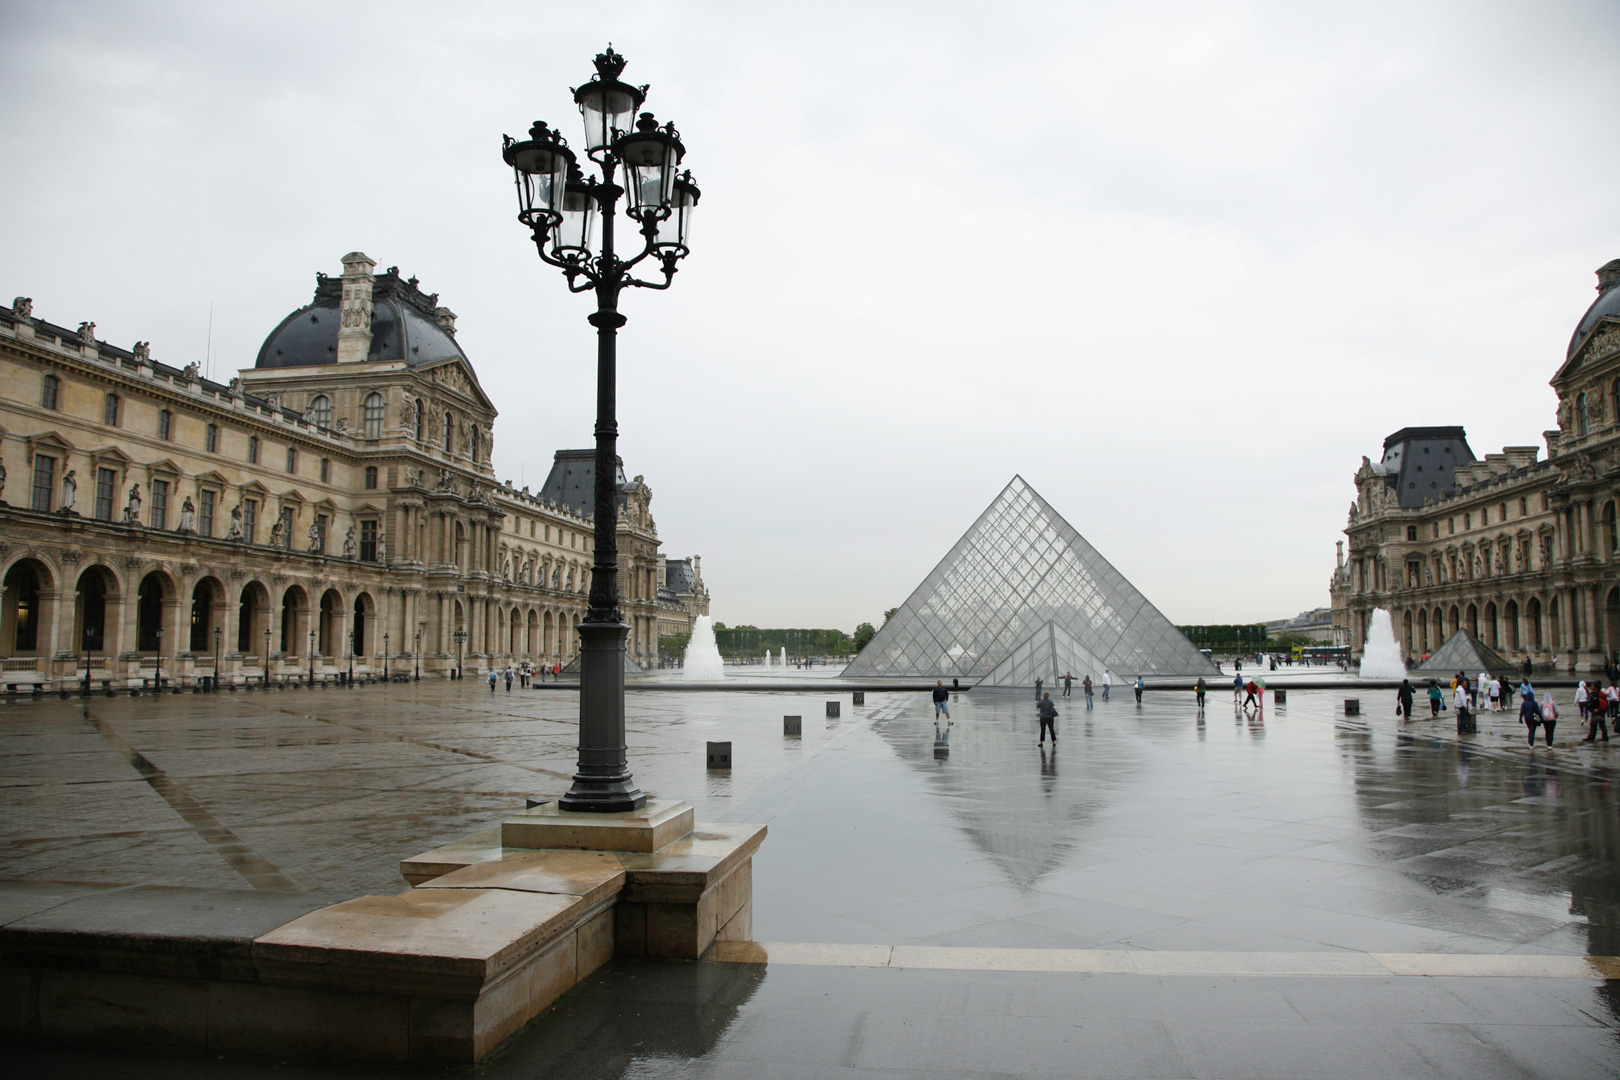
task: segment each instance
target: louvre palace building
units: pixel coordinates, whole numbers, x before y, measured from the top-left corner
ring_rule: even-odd
[[[1362,458],[1347,527],[1348,558],[1342,549],[1330,587],[1336,639],[1360,655],[1375,609],[1387,610],[1411,667],[1462,628],[1517,666],[1525,661],[1566,672],[1602,671],[1607,658],[1620,651],[1620,275],[1620,259],[1597,270],[1599,295],[1577,324],[1562,363],[1550,381],[1558,397],[1557,428],[1542,433],[1548,456],[1536,445],[1511,446],[1476,460],[1460,427],[1410,427],[1389,435],[1378,463]]]
[[[176,368],[155,361],[145,341],[124,349],[97,339],[93,322],[72,330],[34,317],[28,297],[0,312],[0,661],[7,685],[66,686],[90,673],[97,687],[138,687],[157,676],[183,686],[217,674],[222,684],[334,679],[352,668],[357,678],[406,672],[446,678],[461,660],[469,674],[521,662],[570,664],[587,603],[593,536],[594,460],[591,451],[560,450],[539,492],[497,481],[490,463],[495,409],[456,340],[455,314],[393,268],[379,274],[365,254],[351,253],[339,278],[317,274],[314,301],[287,316],[266,338],[254,366],[223,385],[200,377],[198,363]],[[656,664],[659,635],[683,632],[709,607],[699,559],[664,559],[644,479],[620,472],[619,560],[630,657],[642,665]]]

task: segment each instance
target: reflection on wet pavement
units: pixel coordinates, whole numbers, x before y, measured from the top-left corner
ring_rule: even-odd
[[[1216,697],[1201,720],[1188,694],[1148,694],[1144,704],[1062,702],[1057,750],[1039,749],[1033,701],[1016,695],[968,694],[954,707],[948,754],[940,754],[930,711],[920,694],[902,714],[852,734],[837,749],[767,785],[732,818],[769,821],[772,837],[756,861],[755,930],[761,940],[978,946],[1192,950],[1620,953],[1620,876],[1616,856],[1616,806],[1605,748],[1580,768],[1514,746],[1462,747],[1451,741],[1401,734],[1392,722],[1336,716],[1342,693],[1295,691],[1287,707],[1244,715]]]

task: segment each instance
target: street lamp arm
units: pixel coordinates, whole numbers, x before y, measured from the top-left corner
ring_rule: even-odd
[[[666,262],[663,268],[664,278],[662,282],[650,282],[634,278],[628,279],[627,284],[636,287],[657,290],[664,290],[670,287],[676,268],[672,263]]]

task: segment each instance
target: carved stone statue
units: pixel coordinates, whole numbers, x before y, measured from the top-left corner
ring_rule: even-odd
[[[3,492],[6,480],[6,470],[3,462],[3,458],[0,458],[0,496],[3,496]],[[5,505],[3,498],[0,498],[0,505]]]
[[[141,498],[139,484],[132,484],[128,496],[128,500],[123,512],[123,523],[140,524]]]
[[[351,525],[347,530],[344,540],[342,553],[345,558],[354,558],[356,553],[356,535],[354,527]]]
[[[228,384],[228,389],[232,396],[241,394],[241,381],[240,377],[233,377]]]
[[[65,514],[72,514],[76,498],[77,484],[75,470],[69,469],[63,478],[62,487],[61,512]]]
[[[149,342],[143,341],[137,341],[132,348],[132,354],[137,363],[145,364],[150,362],[150,347]]]
[[[182,372],[183,377],[189,380],[196,380],[200,378],[200,362],[196,361],[192,361],[183,367]]]
[[[284,546],[284,526],[282,520],[278,518],[272,525],[270,536],[270,545],[277,548]]]
[[[322,536],[321,529],[318,523],[312,522],[307,531],[306,535],[308,544],[307,551],[311,553],[319,553],[322,549]]]
[[[238,541],[244,539],[244,532],[242,516],[242,507],[238,505],[232,509],[230,522],[226,539]]]
[[[386,564],[387,559],[385,539],[385,535],[383,531],[379,529],[376,542],[376,558],[379,563]]]
[[[28,297],[23,297],[19,296],[14,299],[12,307],[12,313],[14,317],[21,319],[27,319],[32,317],[32,299]]]
[[[188,496],[183,502],[181,510],[178,531],[184,533],[190,533],[195,531],[195,509],[192,499]]]
[[[91,345],[95,345],[95,333],[96,323],[87,321],[81,323],[78,330],[78,336],[84,344]]]

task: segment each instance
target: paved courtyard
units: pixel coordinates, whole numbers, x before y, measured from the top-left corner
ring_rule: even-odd
[[[1602,1076],[1620,1073],[1616,954],[1620,954],[1620,803],[1612,784],[1620,752],[1603,745],[1526,749],[1508,724],[1460,741],[1443,721],[1399,725],[1390,693],[1363,694],[1363,717],[1342,716],[1343,691],[1289,691],[1289,704],[1249,717],[1217,693],[1200,719],[1188,694],[1150,694],[1139,709],[1126,691],[1087,714],[1079,697],[1061,703],[1059,748],[1037,748],[1032,701],[1013,695],[963,695],[946,748],[939,745],[924,694],[869,693],[863,707],[830,690],[819,694],[633,692],[629,698],[632,765],[645,790],[694,802],[700,819],[768,822],[771,832],[755,863],[755,952],[694,965],[611,963],[472,1074],[495,1076]],[[491,693],[473,683],[17,704],[0,711],[0,878],[356,893],[398,890],[397,859],[489,826],[528,795],[562,791],[572,762],[574,696],[554,690]],[[26,1048],[18,1059],[28,1071],[106,1075],[418,1075],[421,1070]],[[729,776],[704,770],[704,740],[733,740],[736,766]],[[804,716],[803,739],[783,739],[782,714]],[[842,717],[825,720],[822,701],[841,698]]]

